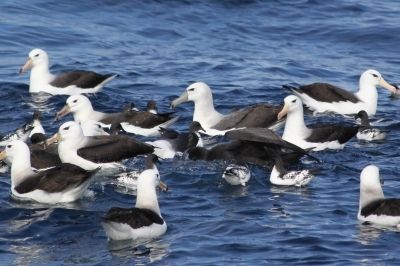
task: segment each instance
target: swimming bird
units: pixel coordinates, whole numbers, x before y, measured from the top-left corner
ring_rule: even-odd
[[[102,219],[102,225],[109,240],[125,240],[130,239],[134,240],[141,239],[150,239],[159,237],[165,233],[167,229],[166,223],[161,214],[156,193],[156,186],[160,186],[161,190],[167,190],[166,185],[160,180],[160,176],[157,168],[155,164],[156,156],[152,155],[149,155],[146,160],[146,169],[139,175],[137,182],[137,193],[136,204],[134,208],[126,208],[114,207],[110,209]]]
[[[246,183],[250,180],[251,174],[251,173],[250,169],[246,166],[245,165],[229,164],[224,171],[222,177],[228,183],[232,185],[239,185],[246,186]]]
[[[165,115],[155,114],[145,111],[135,111],[134,109],[125,107],[122,112],[114,113],[105,113],[94,110],[90,101],[89,98],[83,95],[72,95],[67,99],[66,104],[56,115],[55,119],[57,120],[72,112],[75,121],[81,123],[91,120],[99,122],[105,125],[109,125],[113,126],[120,124],[125,131],[131,133],[147,136],[159,135],[158,129],[161,127],[167,127],[177,121],[178,117],[173,117],[170,115]]]
[[[47,140],[47,145],[58,141],[58,153],[60,158],[63,163],[69,163],[77,165],[87,170],[97,169],[103,163],[110,163],[119,161],[141,155],[150,154],[154,151],[154,147],[148,144],[139,141],[127,136],[121,135],[99,136],[84,136],[81,126],[76,122],[70,121],[61,125],[57,133],[52,138]]]
[[[213,97],[212,92],[209,86],[202,82],[197,82],[188,86],[181,96],[171,102],[171,107],[175,108],[177,106],[182,103],[190,101],[194,101],[194,106],[193,121],[198,121],[209,135],[224,135],[225,132],[229,130],[250,127],[272,127],[276,126],[278,122],[276,116],[279,111],[278,107],[267,104],[258,104],[246,107],[226,115],[224,115],[215,110],[213,102]]]
[[[318,151],[326,149],[340,149],[344,148],[346,142],[356,135],[358,131],[358,126],[345,126],[341,124],[319,124],[312,127],[306,127],[304,120],[303,107],[301,99],[294,95],[289,95],[284,100],[284,108],[278,113],[278,118],[284,117],[287,113],[287,117],[283,134],[281,138],[304,149],[311,149],[315,151]]]
[[[287,164],[289,164],[298,161],[303,155],[307,155],[317,160],[316,158],[310,155],[306,151],[291,143],[284,140],[274,132],[266,128],[244,128],[246,129],[231,130],[224,135],[232,141],[217,144],[210,148],[196,147],[197,139],[194,134],[190,134],[187,153],[190,160],[203,160],[207,161],[222,160],[242,165],[247,164],[252,164],[268,168],[272,167],[273,159],[278,155],[282,156]]]
[[[47,138],[46,133],[41,123],[41,112],[37,110],[35,110],[33,114],[33,118],[31,124],[31,125],[33,128],[29,136],[30,140],[32,144],[38,143],[45,140]]]
[[[203,141],[199,131],[205,131],[197,121],[195,121],[190,124],[189,132],[179,133],[177,131],[170,129],[160,128],[161,139],[145,142],[155,147],[154,154],[163,159],[171,159],[179,152],[183,153],[188,147],[189,141],[189,135],[194,134],[193,138],[197,138],[196,140],[197,144],[195,145],[198,147],[203,147]]]
[[[89,185],[92,176],[99,169],[94,169],[94,171],[87,171],[73,164],[64,164],[42,171],[34,171],[31,166],[30,156],[30,152],[27,144],[19,140],[15,140],[6,146],[6,149],[0,153],[0,159],[8,158],[11,163],[11,191],[14,196],[21,199],[33,200],[42,203],[53,204],[61,202],[73,202],[81,197]]]
[[[358,132],[356,136],[357,138],[358,139],[367,141],[382,140],[386,138],[386,132],[383,131],[379,129],[375,128],[372,127],[369,122],[368,115],[363,109],[362,111],[358,112],[358,114],[354,117],[362,119],[361,120],[361,125]]]
[[[400,199],[392,198],[385,199],[383,191],[380,182],[379,168],[374,165],[367,165],[362,171],[360,175],[360,195],[358,215],[358,220],[387,226],[396,226],[400,229]]]
[[[24,142],[26,142],[29,138],[29,136],[31,132],[34,128],[30,123],[25,123],[25,124],[15,130],[14,131],[2,136],[0,136],[0,146],[4,146],[14,140],[20,140]]]
[[[284,186],[294,186],[299,187],[307,185],[314,177],[310,170],[292,171],[288,171],[283,167],[283,163],[281,158],[278,158],[275,162],[275,164],[271,172],[270,177],[270,182],[275,185]]]
[[[359,82],[359,91],[353,93],[327,83],[314,83],[309,85],[301,86],[297,88],[292,86],[285,85],[284,87],[290,90],[302,99],[303,103],[315,113],[332,112],[345,115],[357,114],[360,110],[365,110],[368,115],[375,115],[377,108],[378,94],[376,86],[380,86],[388,90],[392,93],[397,93],[398,88],[386,82],[378,71],[370,69],[362,73]]]
[[[77,70],[63,73],[56,76],[50,73],[49,68],[49,58],[47,53],[41,49],[33,49],[29,54],[28,60],[26,62],[19,72],[21,74],[31,69],[29,92],[34,93],[45,92],[54,95],[60,94],[69,95],[84,93],[96,93],[108,82],[115,78],[118,75],[103,75],[90,71]]]

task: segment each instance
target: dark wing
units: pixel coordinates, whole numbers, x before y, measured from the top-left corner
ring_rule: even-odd
[[[127,136],[119,135],[113,136],[103,136],[87,137],[88,143],[82,148],[78,149],[78,155],[84,158],[93,162],[99,163],[103,163],[114,162],[133,157],[140,155],[148,154],[154,152],[154,147],[150,145],[134,139]]]
[[[51,85],[55,87],[62,88],[69,87],[67,86],[74,85],[78,87],[86,89],[87,88],[94,88],[110,76],[98,74],[94,72],[90,71],[84,71],[78,70],[76,71],[66,72],[57,76],[50,84]]]
[[[107,124],[112,124],[126,122],[132,125],[137,126],[143,128],[152,128],[165,122],[173,118],[168,115],[161,115],[155,114],[145,111],[140,111],[130,110],[119,113],[110,114],[106,114],[105,118],[103,118],[100,122]]]
[[[60,163],[62,163],[58,155],[59,154],[54,154],[49,152],[46,150],[37,149],[33,149],[30,151],[31,155],[31,161],[32,167],[37,168],[35,169],[40,169],[57,166],[62,164]]]
[[[358,127],[342,126],[344,125],[335,124],[331,124],[333,125],[320,125],[312,127],[309,128],[313,130],[312,131],[311,135],[306,139],[308,142],[322,142],[333,141],[337,140],[341,144],[342,144],[348,141],[357,134],[358,130]]]
[[[332,102],[350,101],[351,102],[356,103],[360,101],[360,99],[352,93],[333,85],[326,83],[313,83],[313,84],[301,86],[297,88],[291,88],[291,90],[301,94],[306,94],[312,98],[318,101],[331,103]]]
[[[35,133],[31,136],[30,140],[32,144],[36,144],[44,141],[48,138],[45,134],[41,133]]]
[[[128,209],[116,207],[112,207],[103,218],[103,222],[109,222],[122,223],[127,224],[134,229],[152,225],[153,223],[162,224],[164,223],[163,219],[159,215],[152,211],[147,209],[130,208]]]
[[[220,122],[216,124],[213,128],[219,130],[224,130],[233,128],[250,127],[268,127],[272,125],[277,122],[277,115],[280,111],[281,107],[272,106],[267,104],[259,104],[244,108],[229,114],[223,118]]]
[[[162,137],[166,139],[174,139],[178,138],[179,134],[177,131],[171,129],[161,128],[160,127],[159,131]]]
[[[28,178],[16,186],[15,189],[18,193],[22,194],[30,192],[37,189],[45,191],[49,193],[62,192],[69,189],[74,188],[79,186],[89,179],[95,171],[87,171],[79,167],[72,164],[62,164],[62,165],[55,167],[45,171],[39,172],[34,176]]]
[[[380,199],[372,202],[366,205],[366,206],[362,208],[361,213],[362,216],[377,215],[399,216],[400,216],[400,199]]]

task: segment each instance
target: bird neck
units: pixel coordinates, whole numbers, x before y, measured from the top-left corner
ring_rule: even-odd
[[[292,136],[303,138],[308,136],[309,134],[309,130],[306,126],[304,120],[303,108],[300,108],[296,110],[287,114],[287,117],[284,130],[282,137],[285,140],[290,141],[290,139],[294,137]]]
[[[42,65],[36,66],[31,69],[30,80],[30,92],[37,92],[43,90],[54,78],[54,76],[50,73],[48,63],[43,63]]]
[[[98,121],[97,117],[99,112],[94,111],[92,105],[91,105],[86,106],[86,107],[76,111],[73,114],[74,120],[79,123],[83,123],[89,120],[91,120]]]
[[[27,153],[22,154],[15,160],[13,160],[11,168],[11,186],[14,187],[16,186],[23,181],[26,177],[34,174],[34,173],[31,166],[30,154],[29,152]]]
[[[58,151],[60,159],[63,163],[68,163],[76,165],[88,171],[92,171],[98,168],[99,166],[98,164],[91,161],[85,159],[78,155],[77,153],[78,149],[83,145],[81,145],[82,141],[77,142],[69,141],[63,141],[59,143],[58,147]]]
[[[149,186],[149,184],[138,182],[137,187],[137,196],[135,208],[149,209],[155,212],[160,216],[161,216],[160,210],[157,198],[156,190],[154,186]]]
[[[359,90],[355,95],[362,101],[366,104],[365,111],[370,115],[372,115],[376,113],[378,97],[378,94],[376,86],[366,81],[360,80],[359,89]]]
[[[361,209],[370,203],[376,200],[380,199],[384,199],[384,194],[381,186],[378,187],[380,188],[373,187],[375,188],[363,187],[365,188],[360,188],[360,194],[359,211],[361,211]]]
[[[223,117],[223,115],[215,110],[213,103],[213,99],[212,96],[210,96],[194,102],[194,108],[193,121],[199,121],[203,128],[210,128],[219,122]]]

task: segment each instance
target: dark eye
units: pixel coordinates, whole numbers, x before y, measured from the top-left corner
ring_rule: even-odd
[[[36,54],[35,56],[34,54],[34,57],[38,57],[39,55],[40,54]]]
[[[69,130],[70,127],[65,127],[64,130]]]
[[[376,78],[380,77],[376,74],[371,74]]]
[[[101,129],[101,125],[98,125],[97,123],[98,128]]]
[[[74,100],[73,103],[75,103],[79,100]]]
[[[292,100],[292,103],[295,103],[297,99],[293,99],[295,100]]]
[[[189,91],[194,91],[194,88],[190,88],[190,89],[187,90]]]
[[[7,148],[12,148],[12,145],[7,145]]]

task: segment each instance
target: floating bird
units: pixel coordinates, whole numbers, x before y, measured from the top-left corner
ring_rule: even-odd
[[[130,239],[134,240],[141,239],[149,239],[156,238],[166,233],[167,227],[165,220],[162,218],[157,198],[156,190],[156,186],[160,186],[161,190],[167,190],[166,185],[160,180],[160,176],[157,168],[155,164],[156,156],[152,155],[148,155],[146,162],[146,169],[139,175],[137,182],[137,196],[135,208],[124,208],[114,207],[110,209],[102,219],[102,225],[106,233],[109,240],[125,240]]]
[[[192,134],[189,139],[188,149],[187,151],[189,159],[194,160],[204,160],[208,161],[219,160],[223,160],[233,162],[240,165],[247,164],[252,164],[264,167],[270,168],[274,158],[278,155],[282,156],[287,164],[296,162],[304,155],[308,155],[315,159],[304,150],[293,144],[284,140],[271,130],[264,128],[247,128],[243,129],[233,130],[226,133],[225,136],[233,141],[218,144],[210,148],[196,147],[197,142],[197,138]]]
[[[396,226],[400,229],[400,199],[391,198],[385,199],[383,191],[380,183],[379,168],[374,165],[369,165],[363,169],[360,175],[360,196],[358,216],[358,220],[387,226]]]
[[[223,173],[222,178],[226,180],[229,184],[234,185],[240,185],[245,186],[248,181],[249,181],[251,176],[251,172],[249,168],[244,165],[229,164],[226,168]]]
[[[194,121],[190,127],[189,132],[183,133],[179,133],[171,129],[160,128],[161,139],[152,141],[145,142],[151,145],[155,148],[154,154],[163,159],[170,159],[174,157],[178,152],[184,152],[188,148],[189,140],[189,135],[194,134],[193,138],[197,137],[196,142],[197,142],[196,147],[203,147],[203,141],[199,132],[200,130],[205,131],[197,121]]]
[[[31,132],[34,128],[30,123],[27,123],[22,126],[18,128],[14,131],[7,134],[3,136],[0,136],[0,146],[4,146],[14,140],[20,140],[24,142],[26,142],[29,138],[29,136]]]
[[[339,124],[323,124],[315,125],[312,127],[307,127],[304,122],[303,106],[300,98],[294,95],[289,95],[284,100],[284,108],[278,113],[278,118],[284,117],[287,113],[287,117],[284,130],[282,137],[283,139],[296,145],[304,149],[311,149],[315,151],[318,151],[326,149],[342,149],[347,141],[348,141],[358,133],[358,126],[346,126]]]
[[[294,186],[299,187],[307,185],[314,177],[310,170],[292,171],[287,172],[283,166],[282,158],[278,158],[275,162],[275,164],[271,172],[270,177],[270,182],[275,185],[284,186]]]
[[[38,143],[43,141],[47,138],[46,133],[42,125],[40,120],[41,118],[41,112],[37,110],[35,110],[33,116],[33,118],[31,124],[33,128],[29,136],[30,139],[32,144]]]
[[[61,202],[73,202],[81,197],[89,185],[92,176],[97,170],[91,171],[87,171],[73,164],[64,164],[42,171],[34,171],[31,166],[30,156],[30,152],[27,144],[19,140],[15,140],[6,146],[6,149],[0,153],[0,159],[8,158],[11,163],[11,190],[13,195],[18,198],[33,200],[42,203],[53,204]]]
[[[69,163],[77,165],[87,170],[97,169],[103,163],[117,162],[126,159],[134,157],[138,155],[150,154],[154,151],[154,147],[150,145],[126,136],[121,135],[99,136],[90,137],[84,136],[81,126],[76,122],[70,121],[61,125],[57,134],[55,134],[52,138],[47,140],[47,145],[58,141],[58,153],[60,158],[63,163]]]
[[[386,82],[378,71],[369,69],[361,75],[359,83],[359,91],[354,93],[342,89],[333,85],[325,83],[314,83],[309,85],[301,86],[297,88],[292,86],[285,85],[284,88],[288,89],[301,98],[304,104],[316,113],[331,112],[346,115],[357,114],[360,110],[365,110],[368,115],[375,115],[377,108],[378,93],[376,87],[378,85],[383,87],[393,93],[397,93],[398,88]]]
[[[54,95],[62,94],[66,95],[70,95],[84,93],[96,93],[108,82],[115,78],[118,75],[103,75],[90,71],[77,70],[63,73],[56,76],[50,73],[49,68],[49,59],[47,54],[44,50],[38,49],[33,49],[29,54],[29,58],[23,67],[21,68],[19,73],[21,74],[31,69],[29,92],[34,93],[45,92]]]
[[[233,112],[225,116],[214,109],[213,98],[212,92],[209,86],[202,82],[197,82],[189,85],[183,94],[178,98],[172,101],[171,106],[174,108],[184,102],[193,101],[195,106],[194,105],[193,121],[198,121],[209,135],[224,135],[225,132],[229,130],[249,127],[272,127],[277,126],[278,121],[276,116],[279,111],[279,108],[266,104],[257,104]]]
[[[129,107],[118,113],[105,113],[94,110],[90,101],[85,95],[72,95],[67,99],[66,104],[56,115],[56,120],[61,118],[70,113],[72,113],[76,122],[83,123],[89,120],[97,121],[105,125],[121,125],[123,129],[127,132],[147,136],[159,135],[158,131],[160,127],[167,127],[177,121],[178,117],[172,117],[170,112],[168,115],[159,114],[155,114],[145,111],[136,111]]]
[[[358,114],[354,117],[362,119],[361,120],[361,125],[358,132],[356,136],[358,139],[367,141],[382,140],[386,138],[386,132],[376,128],[372,128],[369,122],[368,115],[363,109],[362,111],[358,112]]]

